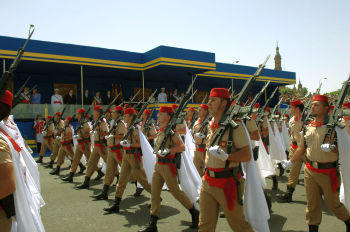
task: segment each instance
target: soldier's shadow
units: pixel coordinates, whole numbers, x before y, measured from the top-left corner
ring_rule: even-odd
[[[149,214],[150,209],[148,204],[144,204],[140,203],[140,199],[139,200],[140,196],[136,199],[139,199],[137,203],[135,203],[135,199],[136,198],[128,198],[130,203],[126,203],[130,205],[121,205],[120,214],[124,216],[128,222],[128,224],[122,225],[126,227],[131,227],[136,225],[140,227],[142,227],[146,226],[149,221],[150,217],[150,212]],[[159,212],[160,218],[157,224],[167,223],[161,221],[164,219],[180,213],[180,211],[175,208],[165,205],[161,205],[160,214]],[[139,208],[135,210],[129,208],[137,204]],[[147,200],[147,198],[143,196],[143,201]]]
[[[271,214],[270,216],[270,220],[268,221],[270,229],[271,232],[279,232],[283,231],[282,229],[287,220],[287,218],[280,215],[275,214]]]

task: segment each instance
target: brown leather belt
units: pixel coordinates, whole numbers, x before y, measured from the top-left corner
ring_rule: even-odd
[[[323,169],[336,168],[337,166],[337,161],[335,162],[322,163],[314,161],[312,161],[307,158],[306,157],[306,161],[313,167],[317,169]]]

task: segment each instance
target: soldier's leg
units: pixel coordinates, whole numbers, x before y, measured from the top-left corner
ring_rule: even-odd
[[[70,170],[71,173],[75,173],[76,171],[83,154],[83,152],[79,145],[76,148],[76,150],[73,156],[73,159],[72,164]]]
[[[133,163],[132,161],[132,168],[134,175],[135,176],[137,181],[142,185],[144,189],[150,193],[151,193],[151,186],[148,182],[146,174],[142,164],[142,159],[141,159],[138,167],[138,164],[136,164],[136,160],[135,159]]]
[[[293,163],[293,164],[291,168],[290,167],[290,171],[288,179],[287,187],[292,187],[294,190],[298,182],[300,172],[302,167],[303,161],[304,160],[300,159]]]
[[[164,180],[160,173],[159,172],[156,163],[156,166],[152,176],[151,195],[151,205],[150,214],[155,216],[159,216],[158,215],[160,209],[161,201],[161,192],[164,184]]]
[[[9,232],[11,231],[12,223],[12,218],[7,218],[6,214],[5,214],[4,210],[1,210],[0,213],[0,225],[1,231],[5,232]]]
[[[130,158],[134,159],[128,154],[123,156],[123,160],[120,174],[119,181],[116,187],[115,197],[120,198],[122,198],[124,192],[127,184],[131,175],[131,171]]]
[[[109,186],[112,183],[115,176],[115,169],[117,169],[117,163],[114,158],[113,156],[117,156],[116,155],[114,152],[110,151],[109,150],[107,158],[106,171],[104,182],[104,184]]]
[[[317,178],[317,182],[320,186],[322,190],[324,197],[325,202],[330,211],[332,211],[337,218],[345,222],[346,221],[350,218],[349,212],[346,208],[340,201],[339,196],[339,192],[337,191],[333,192],[332,190],[331,183],[329,176],[325,174],[318,174],[316,178]]]
[[[50,157],[51,161],[55,161],[57,157],[60,146],[60,143],[58,141],[54,141],[56,142],[53,142],[52,147],[53,148],[52,153]]]
[[[207,182],[203,181],[200,194],[199,204],[200,208],[199,225],[199,232],[214,232],[215,230],[218,218],[219,211],[219,207],[218,203],[211,193],[211,188]]]
[[[320,187],[314,179],[313,177],[313,173],[305,167],[304,170],[304,178],[306,194],[307,201],[306,212],[306,221],[308,225],[319,226],[321,222],[322,218],[322,191]]]
[[[100,157],[100,152],[98,147],[95,147],[91,153],[89,158],[88,165],[86,173],[86,177],[88,177],[90,178],[92,174],[93,174],[97,167],[98,162]]]
[[[193,162],[200,176],[203,176],[204,168],[204,162],[203,153],[198,151],[194,151],[194,153]]]
[[[52,175],[59,175],[60,171],[60,168],[61,166],[64,162],[66,155],[66,150],[65,148],[61,146],[58,152],[58,157],[57,164],[56,168],[52,171],[49,173]]]
[[[47,150],[48,146],[48,140],[47,139],[43,139],[43,142],[41,146],[40,155],[41,157],[45,157],[44,156]]]

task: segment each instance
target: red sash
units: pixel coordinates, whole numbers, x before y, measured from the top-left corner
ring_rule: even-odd
[[[306,167],[313,172],[321,173],[324,174],[329,175],[331,183],[332,191],[335,193],[339,185],[338,181],[338,177],[336,168],[322,169],[317,169],[312,166],[309,162],[306,162]]]
[[[62,102],[60,101],[54,101],[54,104],[62,104]]]
[[[140,164],[142,161],[141,154],[139,153],[135,154],[131,153],[128,154],[133,155],[134,155],[135,162],[137,165],[137,160],[136,160],[137,158]],[[124,147],[124,150],[130,150],[133,148],[128,147]]]
[[[293,142],[292,141],[290,145],[295,151],[298,147],[296,144],[295,146]]]
[[[27,104],[31,103],[27,100],[24,100],[24,98],[21,103]]]
[[[7,134],[4,130],[0,128],[0,132],[1,132],[9,139],[12,144],[14,148],[17,152],[20,152],[22,149],[15,141],[12,137]]]
[[[236,198],[237,198],[237,188],[236,181],[234,177],[222,178],[214,178],[209,176],[207,172],[206,171],[204,177],[210,186],[213,186],[221,189],[225,192],[224,193],[228,207],[229,210],[232,210],[234,206]],[[207,169],[211,171],[218,172],[225,171],[225,168],[211,168],[207,167]],[[239,179],[241,178],[241,174],[239,174]]]
[[[122,163],[122,158],[121,149],[117,149],[115,150],[110,150],[115,153],[116,153],[117,158],[120,163]],[[119,142],[116,146],[120,146],[120,144]],[[113,148],[114,146],[110,146],[110,148]]]
[[[100,148],[102,155],[104,153],[103,148],[103,147],[102,143],[94,143],[95,146]]]
[[[78,143],[81,147],[83,152],[85,152],[85,144],[90,142],[90,140],[81,141],[84,140],[82,139],[79,141],[78,139]]]
[[[163,163],[159,161],[158,160],[158,164],[163,165],[168,165],[170,169],[173,176],[176,176],[177,174],[178,173],[174,163]],[[174,159],[176,154],[173,154],[166,157],[166,158],[170,159]],[[156,155],[159,157],[161,156]]]
[[[206,148],[196,148],[196,151],[204,153]]]
[[[70,146],[72,142],[72,140],[67,140],[62,142],[61,143],[62,147],[66,147],[67,151],[70,151]]]

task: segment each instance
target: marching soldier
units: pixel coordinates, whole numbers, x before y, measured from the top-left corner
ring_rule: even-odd
[[[195,109],[192,107],[188,108],[188,109],[186,113],[185,120],[187,125],[190,130],[194,129],[193,128],[193,126],[195,122]]]
[[[165,182],[173,196],[191,213],[192,219],[192,223],[191,228],[196,228],[198,225],[198,217],[199,213],[184,192],[180,190],[177,178],[177,170],[175,166],[175,156],[184,151],[185,151],[185,146],[180,137],[179,133],[175,132],[173,136],[169,138],[166,143],[166,148],[163,150],[159,150],[164,138],[164,131],[171,118],[171,116],[174,112],[172,107],[161,106],[158,115],[158,122],[160,130],[155,141],[154,153],[157,154],[157,162],[155,166],[152,178],[152,188],[150,216],[150,221],[148,226],[143,229],[139,230],[139,232],[152,232],[157,231],[157,223],[161,200],[161,194],[162,188]]]
[[[92,197],[98,200],[104,200],[108,199],[108,190],[113,181],[115,176],[119,177],[118,165],[122,166],[122,158],[124,152],[120,143],[124,136],[126,132],[126,127],[124,123],[121,119],[123,110],[123,107],[117,105],[112,112],[112,118],[116,124],[115,126],[111,125],[114,129],[106,136],[108,151],[106,171],[106,175],[104,181],[104,185],[101,193]]]
[[[150,143],[153,148],[154,144],[154,139],[155,139],[157,135],[156,133],[156,129],[154,123],[150,123],[149,125],[146,125],[146,121],[150,119],[148,118],[153,116],[151,116],[151,111],[148,109],[146,109],[143,113],[141,117],[142,117],[141,129],[143,133],[146,137]]]
[[[240,125],[236,128],[230,128],[223,133],[222,141],[214,140],[217,136],[220,121],[224,113],[229,106],[230,95],[228,89],[220,88],[215,88],[211,90],[208,103],[209,111],[213,117],[210,125],[207,140],[207,149],[205,162],[206,168],[201,190],[199,204],[200,202],[199,231],[215,231],[220,205],[232,230],[246,232],[253,231],[250,225],[246,220],[243,213],[243,208],[240,197],[240,191],[241,189],[239,185],[241,176],[240,166],[240,162],[245,162],[249,161],[251,157],[249,143],[246,133],[242,125]]]
[[[59,147],[58,157],[56,169],[49,173],[52,175],[59,175],[61,166],[64,162],[66,156],[70,156],[73,160],[74,153],[73,146],[73,139],[72,137],[74,133],[74,131],[73,127],[69,124],[71,119],[71,117],[66,117],[65,121],[64,122],[64,127],[61,134],[58,138],[61,144],[60,149]]]
[[[90,120],[85,119],[84,116],[86,114],[86,110],[84,108],[80,108],[77,110],[76,117],[77,119],[79,124],[77,128],[77,135],[74,135],[77,140],[78,144],[77,144],[70,170],[69,175],[61,180],[71,182],[73,182],[73,178],[79,164],[80,170],[79,174],[80,173],[84,173],[82,172],[86,169],[84,166],[80,161],[82,157],[83,153],[88,161],[90,157],[91,151],[91,144],[90,137],[91,125],[89,121]]]
[[[344,127],[345,125],[345,128],[348,134],[350,135],[350,116],[343,116],[343,118],[341,122]],[[349,110],[350,108],[350,102],[345,102],[344,104],[343,102],[342,109],[345,110]]]
[[[77,189],[85,189],[89,188],[90,179],[92,174],[94,173],[97,168],[97,166],[100,156],[106,163],[107,159],[107,150],[105,140],[105,136],[107,135],[108,131],[108,125],[105,119],[102,119],[101,123],[95,127],[95,130],[91,132],[93,136],[94,142],[94,147],[91,153],[88,163],[88,165],[84,181],[81,185],[77,186]],[[93,118],[95,122],[96,123],[102,115],[102,107],[98,105],[95,105],[93,111]],[[100,169],[98,169],[98,176],[94,179],[97,180],[101,179],[104,175]]]
[[[185,120],[182,118],[181,117],[182,123],[177,124],[175,130],[175,132],[178,132],[183,140],[184,142],[184,137],[186,134],[186,129]],[[178,105],[176,104],[172,104],[172,106],[171,106],[174,111],[178,108]]]
[[[339,189],[337,165],[338,165],[338,152],[337,147],[335,150],[325,151],[320,148],[327,132],[327,115],[329,108],[328,97],[325,95],[315,95],[312,100],[311,113],[314,117],[313,121],[305,127],[296,151],[290,161],[283,161],[283,165],[287,168],[291,167],[299,159],[305,154],[306,156],[306,165],[304,169],[304,176],[307,202],[306,211],[306,221],[309,226],[309,232],[317,232],[322,218],[322,196],[328,208],[334,213],[336,217],[345,222],[347,231],[350,231],[350,216],[349,212],[339,199]]]
[[[120,145],[124,147],[125,152],[123,156],[123,160],[121,168],[119,180],[116,187],[115,198],[114,204],[110,207],[103,209],[108,213],[119,213],[119,206],[124,192],[127,184],[132,174],[135,179],[143,186],[146,191],[151,192],[151,187],[147,179],[146,174],[143,168],[141,153],[141,146],[140,142],[139,135],[137,128],[131,128],[132,131],[130,135],[127,139],[120,142]],[[127,127],[130,125],[136,116],[137,113],[135,109],[131,108],[124,109],[124,121],[127,125]]]
[[[53,151],[53,145],[54,129],[54,125],[51,120],[52,120],[52,116],[51,115],[47,115],[45,119],[45,124],[43,134],[43,140],[40,151],[40,156],[38,160],[35,162],[39,163],[43,163],[43,158],[47,150],[48,147],[52,153]]]
[[[291,140],[291,144],[289,152],[290,157],[294,157],[293,156],[298,147],[298,143],[300,143],[300,139],[301,137],[300,132],[303,126],[302,115],[303,110],[304,106],[303,102],[299,99],[298,100],[290,102],[291,106],[291,110],[290,111],[293,116],[291,123],[290,121]],[[300,172],[303,164],[305,160],[305,156],[301,156],[303,157],[294,162],[290,170],[287,186],[287,193],[275,195],[279,198],[279,202],[284,203],[292,202],[293,193],[298,182]]]
[[[205,104],[201,104],[198,109],[198,119],[195,123],[193,128],[194,134],[194,138],[196,146],[196,150],[194,152],[193,162],[200,176],[204,175],[205,162],[206,144],[207,140],[206,139],[208,131],[208,129],[206,125],[203,129],[203,121],[209,116],[208,113],[208,106]]]
[[[52,153],[50,157],[50,163],[45,167],[52,168],[53,168],[54,161],[56,160],[58,153],[59,149],[61,145],[60,140],[56,138],[61,134],[64,127],[64,123],[62,119],[61,121],[61,112],[56,112],[54,116],[54,121],[53,126],[54,124],[53,136],[52,143],[53,141],[52,149],[53,147]]]

